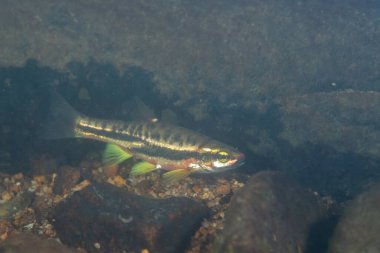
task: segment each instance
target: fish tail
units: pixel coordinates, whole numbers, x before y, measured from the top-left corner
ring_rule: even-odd
[[[72,106],[68,104],[64,98],[55,91],[51,91],[51,98],[50,107],[47,118],[45,123],[41,129],[39,136],[44,139],[58,139],[67,138],[78,137],[75,132],[75,128],[77,123],[81,118],[81,114],[76,111]]]

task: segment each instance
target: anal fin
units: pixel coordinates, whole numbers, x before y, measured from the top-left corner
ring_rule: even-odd
[[[128,159],[133,156],[127,152],[120,147],[116,145],[108,142],[106,148],[104,152],[102,161],[105,166],[110,166],[119,164]]]
[[[150,172],[156,169],[157,168],[156,165],[150,163],[145,161],[143,161],[138,163],[133,166],[131,172],[131,176],[136,176],[145,174]]]
[[[166,183],[171,183],[177,181],[186,177],[191,173],[191,170],[187,169],[175,169],[177,170],[172,170],[163,174],[163,178]]]

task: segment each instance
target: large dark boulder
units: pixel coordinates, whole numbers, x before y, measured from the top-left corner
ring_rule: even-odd
[[[330,244],[329,253],[356,253],[361,252],[376,253],[380,253],[380,182],[371,187],[368,191],[363,193],[353,200],[346,208],[342,217],[337,226]]]
[[[217,238],[213,246],[213,253],[286,253],[303,252],[309,242],[309,233],[313,225],[317,223],[318,219],[323,218],[325,213],[323,208],[312,193],[298,186],[291,180],[280,173],[274,172],[260,172],[251,178],[246,184],[233,198],[230,206],[226,213],[226,219],[224,228]]]
[[[107,184],[94,184],[79,192],[75,193],[66,201],[61,203],[54,209],[53,222],[59,237],[65,244],[76,247],[80,246],[91,252],[139,252],[143,249],[147,249],[151,252],[177,253],[182,251],[188,244],[192,235],[198,227],[203,219],[208,213],[207,207],[190,199],[181,197],[164,199],[152,199],[135,195],[123,189]]]

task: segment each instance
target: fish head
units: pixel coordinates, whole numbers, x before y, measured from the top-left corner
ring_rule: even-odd
[[[244,163],[244,158],[245,158],[244,154],[233,148],[225,145],[224,146],[210,147],[201,147],[202,152],[200,157],[197,163],[196,167],[198,167],[198,172],[206,173],[210,173],[221,172],[227,170],[233,169],[238,167]]]

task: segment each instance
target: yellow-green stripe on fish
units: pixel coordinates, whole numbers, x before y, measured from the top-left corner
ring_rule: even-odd
[[[157,122],[132,121],[130,122],[106,120],[91,118],[81,114],[76,111],[57,93],[53,93],[52,97],[51,114],[44,128],[43,137],[50,139],[68,138],[75,137],[91,139],[102,141],[108,143],[104,154],[103,161],[106,165],[112,165],[120,163],[133,156],[143,161],[135,165],[132,169],[132,175],[139,175],[147,173],[157,169],[168,170],[163,176],[168,181],[173,181],[185,177],[191,173],[201,173],[218,172],[234,168],[242,164],[245,156],[240,152],[232,147],[190,130],[178,126]]]

